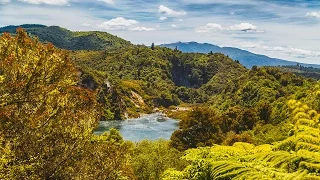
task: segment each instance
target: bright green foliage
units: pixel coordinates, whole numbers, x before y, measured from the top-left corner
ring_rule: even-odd
[[[181,172],[171,169],[164,173],[164,179],[252,179],[319,179],[320,173],[320,122],[320,114],[298,101],[292,100],[288,104],[293,111],[292,116],[296,123],[294,127],[290,133],[290,137],[273,145],[264,145],[256,146],[246,143],[236,143],[232,146],[225,146],[215,145],[212,147],[193,149],[188,150],[184,159],[191,161],[191,165]]]
[[[85,74],[90,74],[92,80],[105,92],[107,91],[103,82],[109,81],[113,90],[117,90],[118,101],[110,103],[104,103],[106,109],[111,109],[112,114],[118,108],[122,118],[126,112],[132,116],[138,116],[134,112],[145,113],[150,112],[149,110],[160,106],[167,107],[181,103],[200,104],[212,107],[216,109],[221,113],[226,111],[230,108],[237,107],[241,107],[240,111],[249,110],[255,111],[258,117],[257,121],[264,121],[264,123],[270,123],[275,125],[287,119],[289,114],[286,104],[287,99],[300,99],[304,98],[308,95],[307,91],[313,87],[315,82],[311,80],[307,80],[290,73],[285,73],[276,68],[256,68],[252,70],[248,70],[239,64],[221,54],[214,54],[210,55],[195,53],[185,53],[164,48],[154,47],[154,50],[145,46],[133,46],[117,50],[99,51],[80,51],[74,52],[75,60],[76,64],[79,65]],[[135,101],[131,91],[133,91],[143,98],[145,105],[142,106],[131,101]],[[123,82],[131,82],[131,87],[140,86],[140,91],[136,88],[126,88]],[[244,131],[242,128],[236,131]]]
[[[96,124],[99,117],[98,105],[96,101],[95,94],[91,91],[77,87],[78,79],[77,72],[73,65],[67,53],[56,49],[50,44],[44,46],[37,41],[29,38],[23,30],[18,30],[17,35],[13,37],[8,34],[4,34],[0,38],[0,133],[0,152],[1,156],[0,165],[0,179],[57,179],[64,178],[69,179],[74,172],[70,168],[74,162],[74,158],[78,152],[83,148],[91,136],[92,131]]]
[[[283,122],[277,125],[267,124],[259,124],[251,131],[249,131],[253,139],[253,143],[257,145],[266,144],[271,144],[275,142],[281,141],[287,138],[288,138],[289,134],[288,132],[290,132],[293,127],[293,125],[289,122]]]
[[[127,116],[132,117],[138,117],[140,113],[150,113],[154,107],[167,107],[181,103],[200,104],[209,106],[216,109],[221,113],[235,106],[241,107],[241,111],[252,108],[258,115],[258,121],[262,120],[266,123],[276,125],[286,120],[289,115],[286,103],[287,99],[296,99],[300,100],[306,98],[315,83],[313,80],[308,80],[287,72],[282,72],[279,68],[267,67],[255,67],[249,70],[226,56],[216,53],[203,54],[197,53],[183,53],[179,51],[155,46],[152,48],[141,45],[133,45],[129,42],[104,32],[72,32],[59,27],[47,27],[39,25],[25,25],[26,31],[33,36],[37,36],[43,42],[52,42],[56,47],[72,50],[73,60],[81,70],[81,81],[84,86],[98,91],[98,99],[104,109],[104,119],[123,119]],[[13,32],[15,27],[9,27],[4,30]],[[130,82],[130,88],[125,87]],[[137,103],[142,99],[144,103]],[[306,68],[296,66],[300,69]]]
[[[118,131],[112,128],[109,133],[105,133],[99,136],[93,135],[90,142],[86,145],[84,149],[79,155],[80,159],[75,163],[74,168],[75,172],[79,172],[73,175],[72,179],[90,179],[94,180],[97,179],[120,180],[132,180],[136,179],[134,173],[130,160],[131,158],[130,154],[132,153],[133,147],[133,143],[124,141]]]
[[[115,49],[129,46],[133,45],[128,41],[124,40],[118,37],[105,32],[92,31],[88,32],[73,32],[63,28],[56,26],[49,26],[49,27],[41,25],[23,25],[18,27],[24,28],[29,35],[33,37],[38,37],[42,43],[53,43],[56,47],[69,50],[98,50]],[[6,32],[11,33],[15,33],[18,26],[11,26],[13,27],[0,28],[0,33]]]
[[[210,109],[202,108],[195,108],[194,110],[189,112],[188,119],[183,120],[179,122],[179,129],[174,132],[171,137],[171,145],[175,148],[181,150],[185,150],[189,148],[195,148],[201,146],[210,146],[214,144],[219,142],[221,138],[219,137],[220,133],[220,130],[218,125],[220,120],[216,113]]]
[[[152,141],[148,141],[146,140],[141,142],[137,143],[132,156],[132,164],[134,168],[136,176],[140,180],[156,180],[161,179],[161,176],[164,171],[169,168],[173,168],[181,170],[186,167],[186,161],[179,159],[184,154],[169,146],[169,142],[164,140]]]
[[[174,132],[171,137],[171,145],[176,148],[180,150],[185,150],[189,148],[193,148],[205,146],[210,146],[214,144],[219,144],[223,143],[226,144],[231,145],[235,142],[253,142],[253,138],[245,132],[253,129],[258,122],[259,118],[255,109],[251,108],[241,108],[238,106],[229,108],[225,113],[219,114],[215,111],[209,108],[204,107],[200,108],[198,107],[187,113],[186,118],[179,122],[179,129]]]
[[[286,65],[288,66],[282,66],[280,67],[281,71],[288,72],[292,72],[298,75],[305,76],[303,77],[311,78],[315,79],[320,80],[320,70],[319,68],[309,67],[305,67],[299,64],[295,65],[291,65],[293,66]]]
[[[199,87],[208,82],[214,75],[219,74],[225,78],[225,74],[229,73],[228,69],[232,69],[233,77],[238,77],[246,70],[242,66],[233,62],[234,61],[221,54],[208,55],[192,53],[186,54],[165,48],[154,47],[154,50],[145,46],[140,45],[112,51],[94,52],[78,51],[74,53],[76,65],[79,65],[84,72],[91,75],[102,91],[107,91],[103,84],[104,81],[109,81],[113,89],[117,90],[120,102],[123,102],[123,105],[119,106],[119,102],[106,104],[106,108],[111,107],[111,109],[116,109],[113,107],[120,107],[122,117],[127,111],[129,115],[131,112],[138,111],[144,113],[148,110],[158,106],[168,107],[172,105],[177,105],[181,102],[196,103],[205,103],[208,99],[206,94],[200,91]],[[133,91],[141,96],[147,106],[142,106],[131,101],[133,99],[131,91]],[[123,82],[131,82],[131,87],[140,86],[141,90],[135,89],[129,89],[125,87]],[[95,71],[105,75],[100,77]]]

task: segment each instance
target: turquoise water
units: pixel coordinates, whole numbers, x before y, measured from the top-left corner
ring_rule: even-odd
[[[100,122],[98,127],[95,132],[95,134],[101,134],[104,132],[108,131],[112,128],[118,129],[125,140],[128,140],[136,142],[146,139],[150,140],[165,139],[170,139],[171,135],[178,127],[178,121],[176,120],[165,117],[162,113],[156,113],[140,117],[142,118],[123,120],[125,121],[106,121]]]

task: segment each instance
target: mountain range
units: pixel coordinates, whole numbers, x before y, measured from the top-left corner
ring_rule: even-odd
[[[56,46],[63,49],[74,50],[109,50],[122,48],[134,45],[130,42],[106,32],[95,31],[81,32],[73,32],[64,28],[56,26],[48,26],[37,24],[23,24],[25,25],[13,26],[8,26],[0,28],[0,34],[5,32],[14,33],[18,27],[24,28],[31,36],[38,37],[40,41],[45,43],[50,42]],[[216,45],[206,43],[188,42],[175,42],[177,43],[165,44],[158,45],[161,47],[166,47],[172,49],[176,48],[181,51],[185,52],[208,53],[212,51],[214,53],[221,53],[226,55],[235,60],[239,60],[241,64],[250,69],[253,66],[278,66],[297,65],[298,62],[285,60],[276,58],[271,58],[265,55],[255,54],[248,51],[232,47],[220,47]],[[312,64],[298,63],[305,67],[309,67],[320,68],[320,65]]]
[[[160,45],[160,47],[166,47],[171,49],[175,49],[176,48],[181,51],[184,52],[189,52],[208,53],[212,51],[214,53],[221,53],[226,55],[235,60],[239,60],[240,63],[248,68],[250,68],[253,66],[278,66],[293,65],[297,65],[298,62],[285,60],[281,59],[273,58],[268,57],[268,56],[257,54],[252,53],[248,51],[232,47],[221,47],[211,44],[206,43],[188,42],[176,42],[178,43],[164,44]],[[308,67],[320,68],[320,65],[311,64],[299,63],[299,64],[303,66]]]

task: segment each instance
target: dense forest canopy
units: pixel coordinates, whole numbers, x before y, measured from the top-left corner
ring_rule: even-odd
[[[183,52],[187,52],[206,53],[210,52],[217,53],[222,53],[232,58],[233,59],[237,60],[246,67],[248,68],[252,68],[254,66],[285,66],[290,65],[288,66],[296,65],[297,62],[290,61],[282,59],[269,57],[265,55],[256,54],[245,50],[233,47],[219,47],[219,46],[207,43],[189,42],[175,42],[177,43],[165,44],[159,45],[162,47],[168,47],[168,48],[181,50]],[[320,64],[305,64],[301,63],[301,65],[308,67],[320,68]]]
[[[112,49],[116,49],[124,47],[131,46],[131,43],[118,37],[105,32],[92,31],[88,32],[73,32],[64,28],[57,26],[48,26],[33,24],[29,24],[31,25],[25,24],[27,25],[15,26],[9,26],[0,28],[0,34],[5,32],[10,33],[15,33],[18,27],[25,29],[30,36],[39,38],[40,41],[44,43],[53,43],[56,47],[69,50],[99,50]]]
[[[319,175],[319,142],[320,84],[316,80],[303,77],[276,67],[255,67],[247,69],[239,63],[220,53],[184,53],[178,50],[153,46],[135,45],[108,34],[97,32],[73,32],[56,27],[44,27],[36,25],[29,25],[27,32],[19,28],[14,35],[3,33],[0,40],[0,179],[169,179],[316,179]],[[92,134],[99,120],[124,119],[128,117],[136,117],[143,113],[151,113],[155,108],[161,109],[171,117],[179,119],[179,129],[173,133],[170,140],[144,141],[135,143],[124,140],[117,130],[113,129],[101,135]],[[187,111],[172,111],[173,107],[183,105]],[[54,38],[52,43],[44,42],[41,36]],[[36,39],[32,30],[41,34]],[[78,43],[82,39],[89,44]],[[75,49],[65,50],[69,45]]]

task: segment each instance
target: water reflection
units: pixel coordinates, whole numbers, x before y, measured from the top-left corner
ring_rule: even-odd
[[[140,141],[144,139],[154,140],[159,139],[170,139],[172,133],[176,130],[178,125],[178,121],[166,117],[160,113],[156,113],[141,117],[141,118],[125,120],[126,121],[110,121],[100,122],[98,127],[95,132],[95,134],[101,134],[113,128],[118,129],[125,140],[135,141]]]

